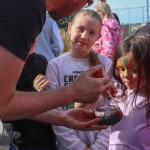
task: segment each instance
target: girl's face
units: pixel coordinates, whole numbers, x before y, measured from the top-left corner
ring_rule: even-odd
[[[93,45],[100,37],[101,24],[98,20],[94,18],[91,18],[87,15],[82,15],[84,14],[77,16],[74,21],[73,24],[69,24],[68,26],[68,30],[70,37],[72,45],[72,47],[70,53],[73,57],[80,58],[88,57],[89,51],[90,49]]]
[[[116,67],[120,76],[120,77],[122,81],[128,89],[135,90],[137,88],[138,80],[138,76],[137,72],[136,65],[133,54],[134,53],[130,52],[125,55],[121,57],[117,60]],[[141,69],[141,76],[140,83],[139,92],[144,90],[144,88],[143,88],[145,84],[144,72],[144,68],[142,66]]]

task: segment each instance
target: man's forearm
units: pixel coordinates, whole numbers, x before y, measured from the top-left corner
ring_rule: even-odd
[[[62,123],[61,118],[61,113],[63,112],[56,110],[51,110],[49,111],[48,111],[38,115],[31,118],[30,119],[42,122],[55,125],[59,125],[59,126],[64,124],[60,124]]]
[[[55,90],[40,92],[20,92],[16,91],[13,96],[10,100],[6,107],[1,108],[0,112],[2,120],[6,121],[7,120],[14,120],[18,119],[31,117],[49,110],[57,107],[67,105],[71,103],[74,98],[74,97],[68,87],[65,87]]]

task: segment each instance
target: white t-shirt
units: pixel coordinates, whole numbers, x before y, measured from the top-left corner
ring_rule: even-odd
[[[53,129],[57,137],[58,145],[58,150],[84,150],[86,145],[93,146],[91,147],[95,150],[108,150],[108,143],[109,129],[100,131],[79,131],[60,126],[53,126]],[[89,65],[88,58],[82,59],[77,59],[70,56],[68,52],[56,58],[49,62],[47,69],[47,73],[46,74],[47,78],[54,82],[59,86],[61,87],[66,85],[72,83],[75,78],[76,78],[85,71],[89,69]],[[100,55],[98,55],[98,59],[99,58],[101,63],[104,67],[103,68],[103,74],[106,75],[112,63],[112,61],[108,58],[104,56]],[[60,110],[66,110],[69,108],[67,107],[61,107]],[[56,88],[52,86],[51,86],[50,88]]]

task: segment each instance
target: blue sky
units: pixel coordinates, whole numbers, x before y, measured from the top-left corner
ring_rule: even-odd
[[[147,10],[146,8],[147,4],[147,0],[107,0],[107,2],[110,6],[113,12],[116,12],[119,17],[121,23],[142,23],[147,22],[147,19],[150,18],[148,15],[147,17]],[[94,0],[94,4],[89,8],[93,9],[95,4],[97,3],[97,0]],[[150,0],[148,1],[149,3],[150,5]],[[149,11],[150,13],[150,9],[149,7]]]

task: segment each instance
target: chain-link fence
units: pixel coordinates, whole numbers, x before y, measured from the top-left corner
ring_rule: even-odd
[[[115,12],[119,18],[121,24],[123,29],[124,35],[124,37],[128,37],[126,36],[133,34],[140,28],[148,22],[149,22],[149,18],[150,14],[149,11],[149,7],[145,6],[140,6],[142,7],[127,7],[125,8],[112,10],[112,12]]]
[[[150,17],[149,11],[149,7],[143,6],[139,7],[128,7],[120,9],[115,9],[111,11],[115,13],[116,13],[119,18],[122,28],[123,28],[124,38],[132,34],[133,34],[140,28],[148,22],[149,22],[149,15]],[[65,29],[63,30],[67,31],[68,22],[70,22],[70,21],[74,15],[75,14],[71,14],[70,16],[64,18],[59,20],[60,21],[57,21],[59,27]]]

